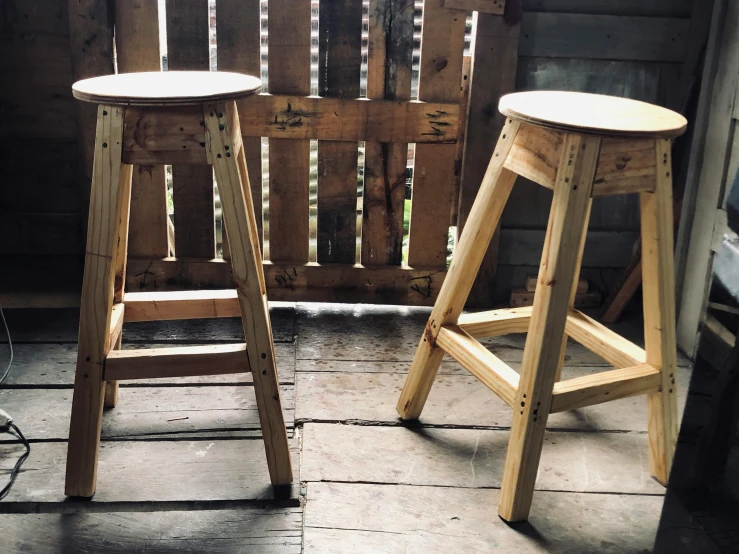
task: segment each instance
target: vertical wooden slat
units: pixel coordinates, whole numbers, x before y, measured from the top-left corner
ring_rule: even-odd
[[[112,16],[109,12],[107,3],[99,0],[68,0],[69,24],[73,79],[77,80],[114,73]],[[88,206],[90,186],[92,174],[96,121],[96,105],[84,102],[77,102],[78,110],[78,133],[84,179],[82,185],[83,205]]]
[[[459,201],[458,227],[457,231],[460,236],[482,180],[486,166],[495,146],[495,141],[503,126],[505,119],[498,111],[497,107],[500,96],[514,91],[517,65],[520,23],[510,24],[500,16],[479,13],[475,15],[472,70]],[[497,270],[499,231],[495,232],[467,302],[468,307],[483,308],[493,306],[494,287],[493,283]]]
[[[167,216],[165,166],[145,165],[134,167],[131,197],[131,210],[128,247],[129,255],[138,257],[151,258],[167,257],[169,253],[167,230]],[[161,57],[159,39],[158,0],[116,0],[116,7],[115,31],[117,60],[119,73],[161,70]]]
[[[216,14],[218,70],[240,72],[261,78],[260,57],[260,0],[218,0]],[[262,244],[263,225],[261,137],[243,137],[245,154],[248,167],[251,190],[254,206],[260,244]],[[224,257],[227,257],[226,237],[224,233]],[[238,104],[240,111],[247,100],[241,100]]]
[[[408,144],[365,142],[365,157],[361,261],[363,265],[400,265],[402,257],[403,224],[407,157]],[[373,99],[410,100],[411,88],[414,1],[410,0],[370,0],[369,11],[367,97]]]
[[[309,262],[309,170],[310,140],[269,139],[269,251],[271,261]],[[275,94],[310,95],[310,32],[311,0],[270,0],[268,17],[269,37],[268,48],[269,92]]]
[[[177,257],[209,259],[215,257],[215,222],[213,177],[212,168],[208,165],[174,165],[172,169],[176,251]],[[166,0],[168,70],[209,70],[208,0]]]
[[[357,143],[333,141],[319,141],[318,148],[317,237],[317,262],[322,263],[337,263],[354,264],[356,259],[357,156]],[[321,0],[319,7],[319,95],[328,97],[355,98],[359,96],[360,84],[362,14],[362,3],[355,0]]]
[[[456,144],[419,144],[416,149],[414,167],[408,262],[411,267],[444,267],[446,263],[449,215],[454,178],[454,163],[456,155]],[[458,102],[462,71],[466,12],[442,7],[442,0],[428,0],[424,2],[420,66],[419,100],[434,102]]]

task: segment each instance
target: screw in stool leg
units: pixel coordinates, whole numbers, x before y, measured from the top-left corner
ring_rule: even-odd
[[[124,112],[123,108],[103,105],[98,110],[95,150],[89,214],[86,252],[81,301],[78,352],[68,445],[65,492],[69,496],[91,497],[95,493],[96,475],[105,387],[103,376],[104,359],[111,347],[109,330],[114,296],[115,265],[114,261],[120,218],[129,211],[131,174],[121,163],[123,123]]]
[[[509,522],[523,521],[528,518],[556,376],[560,368],[565,327],[573,287],[576,280],[579,252],[589,210],[592,188],[600,147],[600,138],[568,135],[565,139],[554,188],[554,194],[543,252],[531,320],[524,351],[519,387],[514,405],[513,420],[502,483],[499,516]]]
[[[283,416],[263,271],[258,234],[236,106],[234,102],[204,105],[204,119],[206,127],[206,138],[218,185],[223,209],[223,217],[229,232],[232,271],[237,290],[246,340],[248,357],[254,380],[254,387],[272,485],[286,485],[292,483],[293,478],[288,439]]]
[[[676,369],[677,365],[675,319],[672,193],[671,141],[666,139],[655,140],[656,158],[656,187],[653,193],[645,192],[640,194],[642,247],[643,289],[646,363],[661,370],[661,385],[659,390],[647,395],[650,460],[650,471],[653,477],[662,484],[667,484],[678,433]]]
[[[443,356],[443,351],[433,343],[442,325],[455,324],[462,311],[516,178],[515,174],[503,167],[520,127],[520,123],[509,119],[504,126],[457,247],[451,264],[416,352],[396,408],[402,419],[418,419],[423,409]]]

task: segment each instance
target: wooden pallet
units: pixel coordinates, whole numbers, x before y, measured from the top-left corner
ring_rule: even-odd
[[[466,113],[459,113],[467,4],[426,2],[422,11],[421,53],[418,100],[411,100],[411,73],[417,3],[397,0],[370,0],[368,8],[356,1],[319,2],[318,96],[311,96],[311,0],[272,0],[265,27],[260,1],[224,1],[217,4],[215,19],[218,69],[260,74],[260,28],[267,27],[268,92],[238,104],[254,199],[260,212],[262,138],[269,138],[269,225],[257,217],[265,254],[265,271],[270,299],[432,305],[445,275],[450,214],[459,181],[458,141],[466,122]],[[232,287],[228,240],[224,233],[222,258],[216,254],[216,227],[212,178],[201,142],[202,121],[197,111],[184,107],[171,110],[172,124],[160,110],[130,109],[127,116],[124,158],[143,164],[136,169],[127,287],[133,292]],[[208,34],[210,14],[206,0],[167,0],[168,69],[206,69],[210,61]],[[156,0],[116,3],[117,16],[122,32],[116,34],[124,71],[159,68],[159,46],[154,29],[143,42],[135,30],[158,20]],[[416,143],[407,266],[401,262],[408,143]],[[310,140],[318,140],[316,258],[310,256]],[[174,245],[168,240],[163,175],[147,170],[164,159],[173,160]],[[358,145],[365,142],[363,217],[357,222]],[[360,94],[363,24],[368,25],[367,97]],[[503,0],[484,2],[498,18],[503,12]]]

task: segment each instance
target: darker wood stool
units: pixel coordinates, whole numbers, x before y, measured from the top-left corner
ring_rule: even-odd
[[[503,96],[499,108],[507,119],[415,356],[397,407],[402,419],[419,418],[444,354],[448,353],[512,407],[513,417],[498,514],[510,523],[528,519],[548,414],[647,393],[649,417],[650,472],[660,483],[667,483],[677,435],[676,368],[671,157],[671,139],[683,133],[688,122],[681,116],[666,109],[627,99],[579,93],[539,91]],[[592,200],[593,196],[640,193],[644,282],[645,349],[640,348],[573,308]],[[461,315],[462,309],[518,174],[554,191],[533,307]],[[558,383],[568,336],[600,355],[618,369]],[[474,339],[511,333],[527,333],[520,375]]]
[[[262,83],[254,77],[224,72],[160,72],[120,74],[84,80],[76,83],[72,91],[78,100],[99,103],[80,316],[78,353],[67,458],[65,491],[68,496],[91,497],[95,491],[103,406],[116,404],[117,380],[251,372],[272,485],[285,485],[293,481],[288,441],[282,410],[258,235],[235,100],[258,93]],[[213,165],[228,232],[236,294],[172,294],[142,293],[129,300],[124,293],[132,164],[206,161]],[[241,314],[247,344],[120,351],[122,323],[126,320],[184,319],[190,317],[213,317]],[[147,126],[158,127],[155,138],[138,139],[139,130]],[[192,149],[194,135],[202,143],[200,150]],[[233,314],[223,307],[230,298]],[[127,303],[132,315],[128,318]]]

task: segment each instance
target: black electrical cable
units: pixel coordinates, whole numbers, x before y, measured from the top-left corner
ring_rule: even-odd
[[[14,433],[9,430],[6,432],[14,436],[17,436],[26,448],[26,452],[19,458],[11,472],[8,484],[0,492],[0,500],[4,499],[11,489],[20,470],[22,465],[30,454],[31,449],[30,444],[16,425],[11,422],[8,426],[16,433]]]

